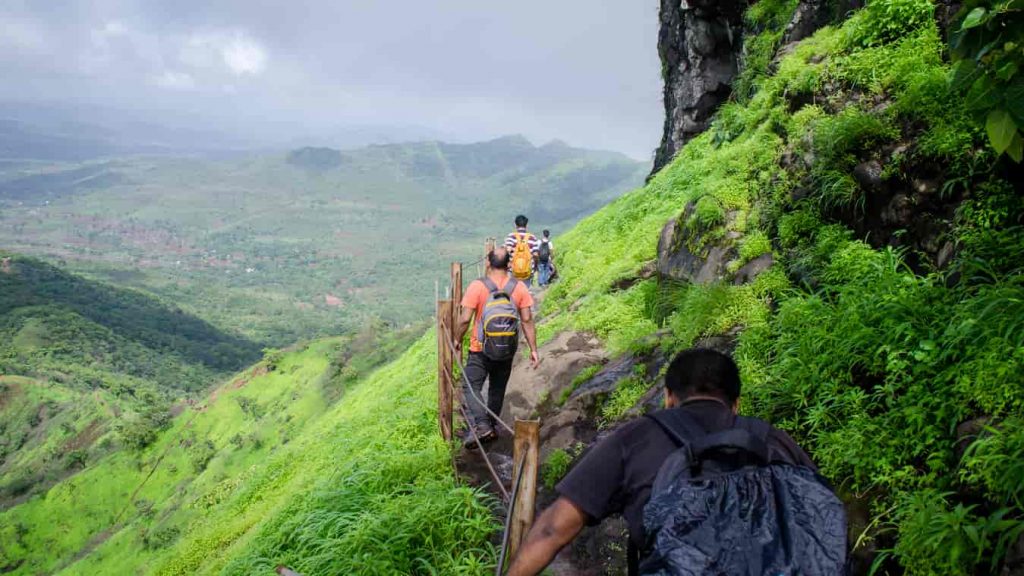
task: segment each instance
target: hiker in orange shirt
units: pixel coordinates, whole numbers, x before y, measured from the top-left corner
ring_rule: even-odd
[[[531,350],[530,360],[535,369],[539,361],[532,307],[534,302],[526,284],[511,277],[508,270],[510,254],[506,248],[498,247],[488,255],[489,267],[486,276],[470,283],[461,302],[462,307],[457,342],[461,343],[471,323],[475,326],[471,334],[469,355],[465,367],[465,377],[462,384],[469,420],[467,433],[464,439],[465,446],[474,446],[476,437],[485,442],[496,437],[493,418],[477,399],[481,395],[484,381],[488,380],[487,406],[493,414],[500,415],[506,388],[519,342],[520,327]]]

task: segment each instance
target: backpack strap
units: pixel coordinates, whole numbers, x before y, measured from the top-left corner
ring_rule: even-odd
[[[696,460],[701,460],[716,450],[741,451],[753,456],[763,465],[769,464],[771,460],[768,444],[768,438],[771,428],[765,421],[741,416],[736,416],[731,428],[707,435],[693,442],[691,448],[693,454]]]
[[[737,416],[733,427],[709,434],[698,422],[684,410],[676,409],[668,409],[645,415],[661,427],[677,446],[687,446],[695,462],[717,450],[740,450],[750,453],[763,463],[771,462],[767,444],[767,438],[771,428],[766,422],[756,419]]]
[[[515,277],[510,275],[506,284],[502,290],[508,296],[511,302],[514,291],[517,287],[518,281]]]
[[[679,447],[690,444],[697,439],[707,435],[707,431],[691,416],[685,410],[675,409],[667,409],[644,415],[656,423],[669,437]]]
[[[756,418],[740,416],[736,416],[736,420],[734,426],[750,431],[756,437],[767,445],[769,435],[771,431],[771,426],[766,421]]]
[[[480,278],[480,280],[485,286],[489,292],[493,294],[499,290],[496,284],[488,277],[485,276]]]
[[[704,460],[714,452],[723,450],[735,452],[739,451],[752,455],[762,464],[768,464],[770,460],[767,445],[764,441],[749,430],[742,427],[736,427],[706,435],[692,442],[691,451],[696,461]]]
[[[485,286],[491,294],[503,293],[511,300],[512,296],[517,284],[517,280],[513,277],[509,277],[508,281],[504,287],[499,289],[495,283],[490,278],[485,276],[479,279]]]
[[[765,459],[766,463],[770,463],[780,461],[789,463],[786,459],[780,459],[776,457],[776,451],[772,450],[769,438],[772,427],[767,421],[757,418],[737,416],[735,426],[747,430],[763,443],[765,447]]]

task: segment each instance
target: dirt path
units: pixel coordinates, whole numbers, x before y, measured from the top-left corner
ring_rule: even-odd
[[[587,367],[609,364],[609,359],[599,340],[592,335],[566,330],[540,347],[541,365],[534,371],[525,357],[517,357],[506,392],[506,399],[502,415],[503,420],[510,422],[517,418],[540,418],[542,422],[540,460],[542,465],[554,450],[571,450],[580,442],[587,444],[598,433],[585,408],[586,401],[566,399],[576,376]],[[545,573],[557,576],[595,576],[611,574],[625,574],[625,525],[620,521],[605,521],[601,526],[586,529],[573,545],[562,551]],[[505,433],[487,448],[493,464],[506,484],[510,483],[512,471],[512,439]],[[458,466],[461,474],[471,483],[481,485],[490,483],[490,477],[482,458],[473,450],[463,450],[458,457]],[[544,486],[542,476],[538,490],[538,512],[552,502],[556,496],[553,490]],[[614,363],[607,366],[614,371]]]

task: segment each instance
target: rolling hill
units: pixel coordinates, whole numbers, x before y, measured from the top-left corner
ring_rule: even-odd
[[[0,509],[26,495],[43,492],[49,485],[121,446],[145,447],[170,419],[172,403],[180,403],[261,356],[260,346],[239,336],[228,334],[148,295],[87,280],[34,259],[0,252],[0,503]]]

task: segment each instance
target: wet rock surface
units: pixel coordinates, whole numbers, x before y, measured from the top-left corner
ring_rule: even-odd
[[[738,257],[735,245],[740,236],[727,236],[724,241],[702,245],[700,238],[705,231],[693,222],[694,204],[689,203],[679,218],[672,219],[664,226],[659,238],[656,267],[658,275],[664,279],[701,284],[708,284],[722,280],[728,276],[728,264]]]
[[[662,63],[664,85],[663,92],[665,119],[662,141],[656,153],[652,174],[668,164],[685,143],[708,127],[713,114],[731,93],[731,83],[738,71],[740,54],[742,50],[742,15],[747,3],[734,0],[721,1],[707,0],[662,0],[660,8],[660,26],[658,48]]]
[[[755,279],[762,273],[770,268],[774,263],[774,256],[770,253],[766,253],[750,261],[739,269],[735,274],[733,281],[733,285],[740,285],[752,282]]]

